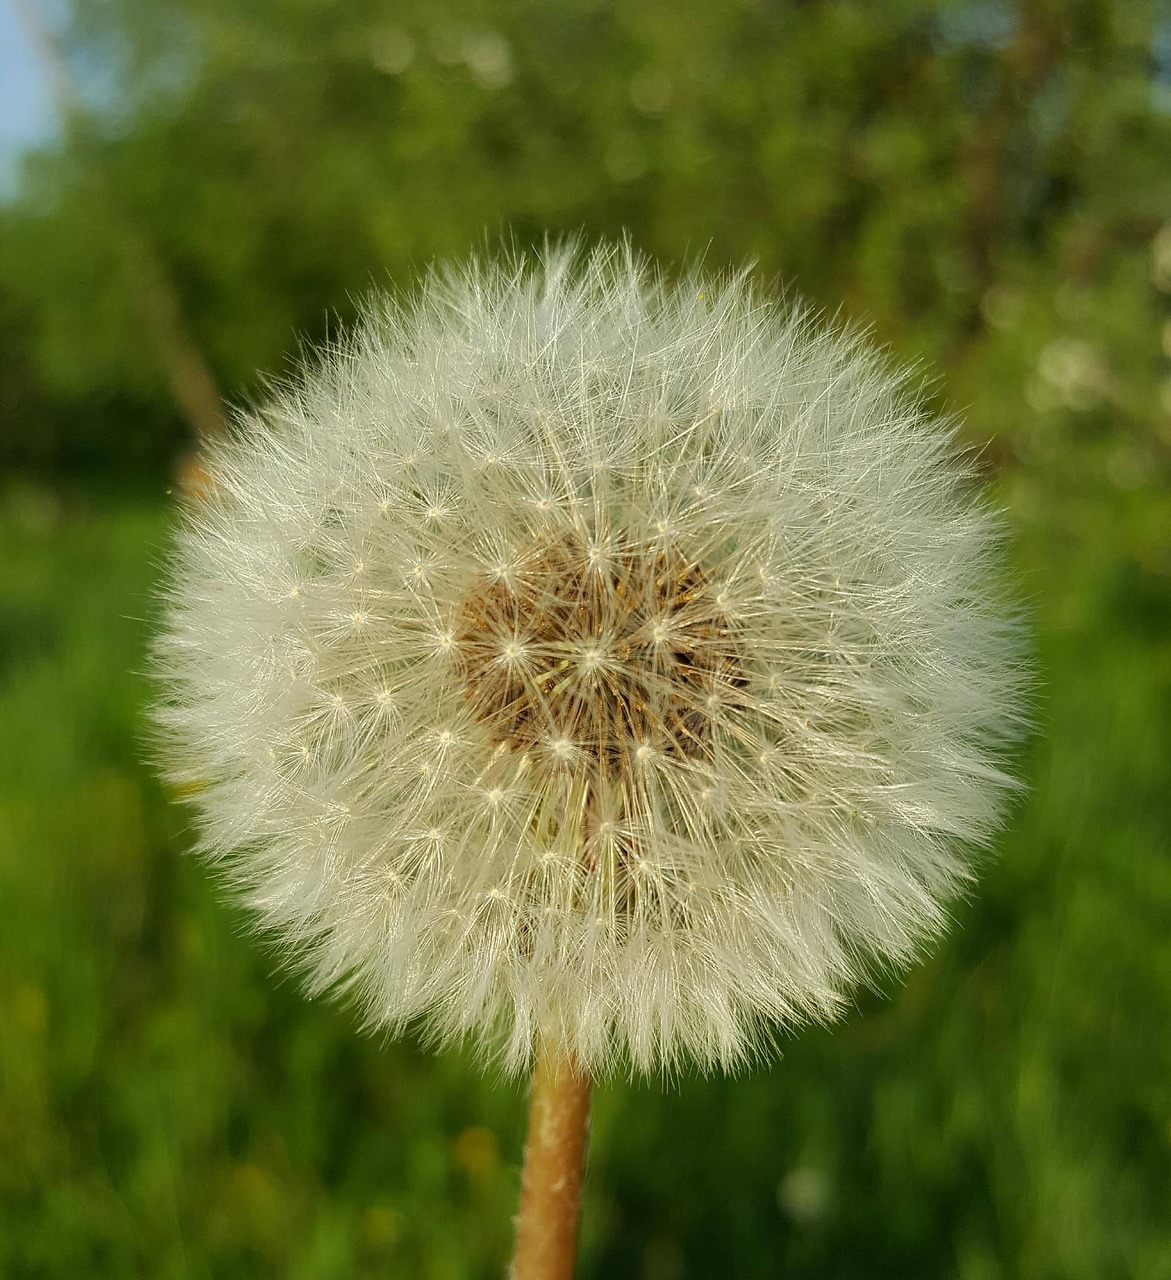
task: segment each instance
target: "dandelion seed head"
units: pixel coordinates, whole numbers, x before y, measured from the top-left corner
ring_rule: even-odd
[[[156,659],[162,693],[157,715],[168,773],[195,805],[201,850],[307,971],[310,988],[353,994],[371,1026],[397,1031],[418,1020],[439,1043],[467,1037],[511,1072],[527,1067],[538,1035],[559,1036],[589,1071],[729,1068],[769,1051],[776,1030],[839,1015],[852,986],[884,966],[909,964],[971,877],[975,850],[995,832],[1012,785],[1002,758],[1023,720],[1019,629],[999,583],[1001,524],[975,492],[951,424],[922,408],[905,378],[865,344],[759,294],[745,276],[667,284],[626,249],[551,250],[537,260],[438,271],[408,306],[373,306],[358,331],[207,453],[214,485],[182,521]]]

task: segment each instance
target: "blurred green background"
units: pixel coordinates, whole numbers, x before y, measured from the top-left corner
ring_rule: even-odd
[[[348,1011],[305,1002],[192,858],[186,816],[155,780],[144,748],[144,660],[181,458],[221,414],[343,323],[372,286],[407,287],[428,262],[511,237],[524,246],[550,232],[619,233],[666,261],[742,262],[861,323],[931,373],[934,402],[961,411],[1015,530],[1015,566],[1036,623],[1039,731],[1020,756],[1030,787],[976,893],[935,955],[836,1028],[793,1037],[775,1067],[732,1080],[603,1085],[597,1092],[580,1270],[588,1278],[1165,1280],[1171,1271],[1171,7],[1134,0],[804,0],[488,0],[60,0],[19,2],[55,96],[60,132],[14,166],[0,209],[0,1274],[6,1277],[500,1277],[509,1249],[524,1117],[523,1088],[480,1076],[469,1060],[361,1038]]]

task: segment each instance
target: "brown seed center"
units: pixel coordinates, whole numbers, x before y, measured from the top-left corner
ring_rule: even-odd
[[[513,569],[479,573],[469,582],[459,607],[454,639],[455,661],[470,709],[495,741],[513,751],[531,751],[596,776],[615,777],[631,762],[655,753],[696,759],[708,754],[720,711],[745,683],[735,639],[722,604],[700,565],[677,549],[641,548],[625,537],[593,544],[572,531],[536,543]]]

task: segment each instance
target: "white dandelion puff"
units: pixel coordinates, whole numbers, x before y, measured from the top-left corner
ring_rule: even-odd
[[[994,833],[1012,782],[1002,769],[1003,747],[1020,726],[1019,632],[998,582],[1002,530],[956,447],[954,424],[930,414],[881,354],[759,294],[745,277],[666,284],[626,249],[553,250],[538,259],[434,273],[411,304],[373,307],[357,333],[207,452],[210,493],[184,513],[157,654],[168,770],[195,803],[201,847],[308,971],[311,989],[353,992],[371,1025],[398,1031],[415,1019],[440,1043],[466,1037],[513,1072],[530,1064],[538,1039],[560,1044],[588,1072],[730,1067],[767,1048],[776,1028],[838,1015],[851,986],[884,964],[905,965],[944,923],[947,904],[972,876],[973,851]]]

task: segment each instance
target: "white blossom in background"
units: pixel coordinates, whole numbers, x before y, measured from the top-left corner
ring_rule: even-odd
[[[970,879],[972,850],[993,833],[1011,783],[997,762],[1020,721],[1019,633],[997,583],[1002,531],[956,450],[954,425],[927,412],[881,354],[757,293],[744,277],[667,284],[625,248],[572,251],[435,272],[410,304],[379,303],[357,332],[206,454],[210,491],[183,514],[156,663],[165,694],[158,715],[170,777],[195,803],[201,847],[305,972],[313,990],[352,993],[372,1026],[397,1031],[413,1021],[440,1043],[466,1038],[510,1070],[523,1069],[542,1035],[573,1051],[587,1071],[730,1067],[769,1048],[775,1029],[839,1014],[852,984],[889,964],[904,965],[945,922],[946,904]]]

